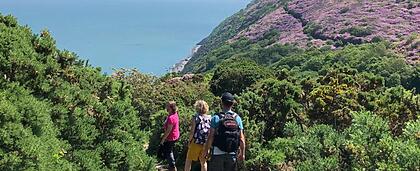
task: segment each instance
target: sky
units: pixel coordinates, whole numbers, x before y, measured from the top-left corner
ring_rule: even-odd
[[[59,49],[64,49],[77,53],[80,59],[88,60],[93,66],[102,68],[103,72],[109,74],[113,72],[113,68],[136,68],[143,72],[156,75],[162,75],[174,64],[189,55],[194,45],[210,34],[215,27],[226,18],[246,7],[250,0],[0,0],[0,14],[5,15],[10,14],[16,17],[21,25],[29,25],[34,33],[39,34],[41,30],[48,29],[52,34]]]

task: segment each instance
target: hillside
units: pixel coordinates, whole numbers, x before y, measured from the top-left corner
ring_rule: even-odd
[[[303,49],[327,47],[334,49],[342,47],[349,44],[360,44],[381,41],[386,41],[394,43],[393,49],[404,57],[408,63],[418,63],[420,60],[420,3],[414,0],[402,1],[386,0],[388,1],[370,0],[334,0],[330,1],[322,0],[255,0],[244,9],[222,22],[209,36],[199,43],[201,47],[186,66],[183,72],[202,72],[211,69],[202,66],[209,60],[208,54],[222,45],[228,43],[232,43],[237,41],[241,38],[245,38],[254,42],[262,41],[266,39],[265,35],[273,31],[278,32],[273,42],[265,46],[271,46],[274,44],[290,44]],[[217,56],[214,58],[221,58]]]

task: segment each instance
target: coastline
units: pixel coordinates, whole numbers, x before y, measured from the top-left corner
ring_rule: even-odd
[[[197,45],[191,50],[191,54],[187,57],[176,63],[168,69],[168,73],[177,73],[181,72],[192,57],[198,50],[201,46],[202,45]]]

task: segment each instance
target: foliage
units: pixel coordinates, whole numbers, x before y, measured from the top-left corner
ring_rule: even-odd
[[[245,118],[245,128],[250,128],[246,133],[250,145],[247,150],[249,155],[246,168],[252,170],[283,170],[297,169],[302,170],[335,170],[353,168],[387,169],[392,168],[407,170],[419,169],[417,162],[408,158],[418,156],[418,149],[407,153],[405,150],[419,147],[414,141],[400,138],[397,136],[404,135],[405,125],[413,125],[412,122],[418,120],[420,100],[414,89],[412,91],[405,89],[415,87],[410,83],[418,81],[417,67],[401,63],[399,58],[387,50],[387,44],[381,43],[352,46],[346,46],[343,50],[331,51],[309,50],[303,53],[283,57],[271,67],[275,72],[278,80],[273,79],[267,82],[291,82],[276,89],[270,89],[266,81],[259,81],[250,89],[239,96],[239,105],[237,109]],[[280,105],[275,105],[287,100],[293,92],[277,96],[276,91],[290,86],[296,87],[298,96],[294,96],[290,102],[296,103],[295,111],[290,113],[286,119],[279,117],[285,107]],[[354,147],[346,142],[350,141],[349,135],[355,135],[360,131],[369,131],[360,133],[368,138],[356,138],[361,147],[364,147],[362,155],[355,155],[347,149]],[[318,135],[312,129],[328,129],[320,124],[326,124],[331,135],[324,140],[334,141],[329,148],[313,150],[313,148],[325,146],[325,142],[319,141],[320,137],[311,137]],[[371,138],[377,136],[372,129],[368,128],[372,123],[379,124],[376,128],[380,128],[379,133],[387,136],[380,137],[381,141],[370,142]],[[387,162],[382,155],[394,155],[392,162]],[[388,76],[394,75],[402,78],[398,83]],[[395,151],[390,150],[387,146],[392,144],[396,145]],[[383,142],[388,142],[379,150],[375,149]],[[409,164],[405,164],[397,159],[404,158]],[[367,112],[356,113],[352,111],[365,111],[367,110],[375,113]],[[308,145],[296,143],[309,141]],[[366,148],[364,144],[374,143]],[[280,143],[274,148],[272,143]],[[361,127],[354,128],[360,122]],[[271,98],[274,103],[267,103]],[[406,154],[411,157],[401,157]],[[368,117],[374,119],[367,121]],[[402,149],[400,153],[394,152]]]
[[[299,170],[330,170],[351,169],[388,170],[386,169],[409,170],[414,170],[419,169],[420,163],[416,159],[420,156],[419,144],[412,132],[413,128],[418,126],[418,121],[408,123],[404,134],[409,134],[412,136],[402,137],[392,137],[390,129],[387,126],[387,122],[379,117],[367,112],[357,112],[352,114],[354,119],[352,126],[341,132],[335,130],[331,127],[326,125],[315,125],[303,131],[295,128],[299,127],[293,121],[286,124],[286,132],[290,133],[288,137],[274,139],[265,146],[257,151],[258,156],[246,162],[248,167],[257,170],[276,170],[292,168]]]
[[[198,69],[194,63],[196,62],[213,50],[221,46],[228,40],[232,38],[238,33],[253,24],[267,14],[275,10],[279,4],[282,4],[283,2],[287,2],[287,0],[267,2],[263,6],[259,0],[255,0],[244,9],[231,16],[226,19],[215,28],[210,35],[203,40],[197,44],[202,45],[201,46],[196,54],[192,57],[190,61],[185,67],[184,72],[189,72],[204,71],[199,69]]]
[[[69,170],[78,168],[75,164],[66,160],[65,156],[69,147],[65,142],[59,140],[58,136],[58,132],[50,118],[50,113],[51,103],[37,99],[30,95],[29,91],[16,84],[10,84],[0,91],[0,97],[1,101],[0,106],[1,119],[0,140],[1,138],[0,167],[1,170],[26,170],[30,169],[39,170],[53,170],[56,168],[61,168]]]
[[[136,109],[140,116],[140,119],[143,121],[141,127],[143,129],[155,128],[151,125],[155,124],[155,120],[153,120],[153,115],[164,109],[167,102],[171,100],[176,101],[178,106],[192,107],[194,105],[195,101],[201,99],[206,101],[213,108],[219,106],[214,101],[215,97],[209,90],[209,85],[201,75],[197,74],[188,79],[176,76],[170,76],[159,78],[141,73],[136,70],[126,70],[122,69],[114,73],[114,78],[121,80],[129,84],[131,88],[131,92],[133,101],[132,104]]]
[[[263,139],[268,141],[276,137],[283,136],[283,131],[285,123],[291,118],[298,117],[297,113],[302,106],[298,103],[301,92],[300,88],[295,86],[291,83],[286,81],[281,81],[274,79],[267,79],[256,84],[253,89],[248,91],[241,96],[240,103],[241,113],[247,114],[246,116],[250,119],[259,122],[263,122],[266,126],[263,132]],[[269,125],[276,125],[279,127],[272,127]]]
[[[56,48],[55,42],[48,31],[42,31],[40,35],[33,35],[29,28],[18,25],[15,19],[10,16],[0,16],[0,73],[2,77],[0,93],[1,135],[1,170],[55,170],[59,168],[66,170],[96,170],[100,169],[123,170],[149,170],[154,167],[155,159],[148,156],[142,146],[148,142],[148,133],[140,130],[140,120],[132,104],[130,87],[125,83],[100,74],[100,69],[89,67],[85,61],[78,60],[76,54],[66,51],[61,51]]]
[[[359,37],[364,37],[372,34],[372,29],[367,27],[364,27],[355,26],[345,29],[341,30],[340,33],[342,34],[346,32],[354,36]]]
[[[418,86],[417,83],[420,79],[417,71],[417,67],[410,66],[402,59],[391,51],[389,45],[385,42],[379,42],[381,43],[376,43],[357,45],[349,45],[340,50],[332,51],[333,50],[323,51],[315,49],[309,50],[303,53],[293,54],[282,58],[271,67],[277,70],[280,70],[287,66],[292,69],[292,71],[296,73],[308,71],[313,71],[319,74],[324,74],[332,67],[341,66],[348,67],[352,69],[356,69],[358,73],[365,72],[381,76],[385,79],[385,86],[389,87],[401,85],[408,89]],[[400,78],[400,82],[395,83],[394,78],[391,78],[391,75]]]
[[[320,35],[320,31],[322,31],[322,29],[321,25],[318,24],[313,22],[311,22],[307,23],[304,27],[304,30],[303,30],[305,34],[307,34],[313,37],[314,38],[320,38],[321,34]]]
[[[222,64],[226,60],[251,60],[255,61],[259,65],[267,66],[271,64],[276,62],[283,57],[300,52],[301,50],[293,45],[285,44],[286,45],[273,44],[277,38],[279,33],[275,31],[271,31],[264,35],[262,39],[258,41],[254,42],[244,38],[238,40],[232,43],[225,43],[211,51],[207,55],[200,58],[193,62],[189,62],[188,64],[191,68],[191,71],[200,73],[204,72],[213,71],[217,66]]]
[[[272,75],[268,69],[262,67],[251,61],[243,61],[229,60],[218,66],[215,71],[211,81],[210,82],[210,88],[214,95],[220,95],[225,92],[229,92],[235,94],[239,94],[248,87],[260,80],[271,77]]]

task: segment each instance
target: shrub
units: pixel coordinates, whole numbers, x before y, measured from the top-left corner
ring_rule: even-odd
[[[315,38],[319,38],[320,36],[320,31],[322,30],[322,26],[318,24],[313,22],[311,22],[307,23],[304,27],[304,30],[303,30],[305,34],[308,34]]]
[[[274,138],[279,136],[283,136],[285,123],[292,118],[296,118],[301,106],[298,102],[301,94],[301,89],[289,82],[285,81],[281,81],[273,79],[267,79],[260,82],[254,86],[252,90],[247,91],[240,100],[240,104],[241,112],[246,113],[251,120],[255,120],[257,123],[261,122],[265,123],[266,127],[263,131],[264,140],[270,140]],[[278,127],[272,127],[269,125],[278,125]]]
[[[347,32],[354,36],[359,37],[364,37],[372,34],[373,33],[372,28],[366,27],[352,26],[354,27],[352,27],[345,29],[341,30],[340,33],[342,34],[346,32]]]
[[[339,10],[339,14],[343,14],[349,11],[351,9],[349,7],[345,7]]]
[[[210,89],[216,96],[220,96],[224,92],[229,92],[233,94],[240,94],[244,90],[253,84],[260,80],[267,78],[272,77],[272,75],[269,70],[251,61],[237,61],[229,60],[218,66],[214,73],[213,77],[210,83]]]

